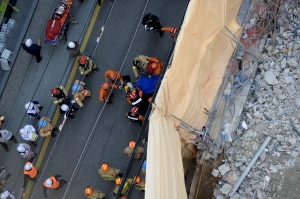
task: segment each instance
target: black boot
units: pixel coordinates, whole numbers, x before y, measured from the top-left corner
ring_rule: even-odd
[[[56,135],[56,134],[52,132],[51,135],[51,137],[55,137]]]

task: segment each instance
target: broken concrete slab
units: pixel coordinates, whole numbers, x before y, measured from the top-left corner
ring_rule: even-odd
[[[218,167],[218,169],[220,172],[222,176],[229,171],[230,171],[230,166],[226,163]]]
[[[230,184],[224,184],[220,190],[222,193],[226,195],[231,191],[232,187]]]

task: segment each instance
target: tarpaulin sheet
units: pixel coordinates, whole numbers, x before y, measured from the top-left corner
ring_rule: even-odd
[[[174,115],[198,129],[201,129],[207,120],[207,116],[204,112],[205,107],[208,111],[212,107],[212,103],[221,84],[225,69],[235,47],[234,43],[220,32],[222,30],[226,33],[225,25],[232,33],[236,33],[240,28],[235,20],[242,1],[236,0],[191,0],[188,6],[180,32],[178,36],[171,68],[166,72],[155,100],[156,107],[150,118],[147,159],[146,186],[145,199],[182,199],[187,198],[182,162],[181,151],[182,142],[189,143],[192,134],[183,131],[178,132],[175,127],[180,123],[172,119],[171,115]]]

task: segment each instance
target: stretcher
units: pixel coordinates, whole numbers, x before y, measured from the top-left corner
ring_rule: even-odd
[[[77,23],[77,21],[74,21],[73,17],[70,13],[73,4],[73,0],[62,0],[59,4],[57,8],[56,8],[52,17],[48,22],[47,24],[45,37],[44,42],[50,44],[54,45],[58,45],[60,39],[64,38],[66,42],[67,40],[67,31],[71,22],[73,23]]]

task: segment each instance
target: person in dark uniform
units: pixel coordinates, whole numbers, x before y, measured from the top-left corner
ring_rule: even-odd
[[[158,17],[151,13],[149,13],[145,15],[144,16],[142,20],[142,24],[144,25],[145,29],[149,31],[152,30],[157,30],[159,33],[161,38],[162,35],[163,37],[164,31],[161,30],[162,27],[159,21]]]
[[[22,47],[25,51],[33,56],[35,56],[38,63],[40,63],[42,59],[42,56],[40,55],[41,47],[40,40],[38,37],[38,44],[32,44],[32,40],[30,39],[26,39],[26,41],[22,43]]]
[[[139,123],[140,125],[141,126],[144,120],[144,116],[143,116],[139,114],[139,110],[138,106],[133,106],[131,111],[126,113],[127,118],[130,119],[131,122],[135,123]]]

